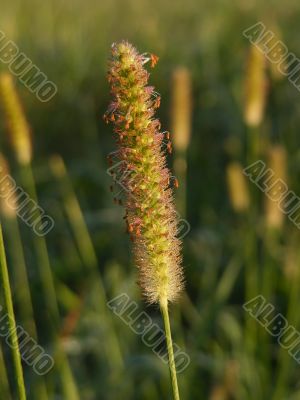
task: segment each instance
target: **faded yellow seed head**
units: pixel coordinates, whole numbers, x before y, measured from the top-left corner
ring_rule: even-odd
[[[285,76],[280,70],[284,70],[288,71],[288,65],[285,59],[287,52],[288,54],[288,49],[286,49],[286,54],[284,50],[280,51],[278,43],[280,40],[282,43],[282,33],[280,28],[275,22],[270,20],[266,25],[268,26],[268,30],[272,32],[275,35],[267,41],[264,42],[264,50],[265,54],[268,54],[267,65],[269,71],[272,79],[276,81],[282,80]]]
[[[228,397],[226,389],[224,386],[225,385],[217,384],[219,385],[215,385],[213,388],[209,398],[211,400],[228,400]]]
[[[254,127],[259,125],[262,121],[264,114],[266,100],[267,88],[266,65],[266,60],[264,55],[255,45],[251,45],[248,58],[248,64],[246,70],[245,93],[244,119],[247,125]]]
[[[59,155],[54,155],[49,159],[50,166],[54,174],[57,178],[61,178],[66,176],[67,174],[66,168],[63,160],[61,156]]]
[[[238,361],[233,359],[230,359],[226,364],[224,374],[224,381],[228,395],[229,397],[234,396],[234,393],[236,393],[236,388],[239,381],[240,366]]]
[[[236,392],[236,388],[238,380],[239,367],[236,360],[229,360],[225,366],[224,372],[224,376],[221,383],[215,385],[212,391],[210,396],[210,400],[228,400],[232,398]]]
[[[286,164],[286,151],[283,146],[279,145],[275,145],[270,148],[268,156],[268,167],[274,171],[274,176],[267,182],[269,187],[278,179],[282,179],[285,183],[287,179]],[[280,228],[282,225],[284,220],[284,216],[283,212],[279,208],[278,202],[273,201],[267,197],[265,199],[265,217],[267,226],[273,228]]]
[[[171,118],[171,124],[172,128],[174,149],[178,151],[185,151],[189,145],[191,132],[191,116],[192,112],[191,87],[191,79],[189,70],[184,67],[179,67],[173,72],[172,81],[172,95]]]
[[[25,117],[22,106],[13,81],[13,77],[8,73],[2,73],[0,76],[0,98],[6,118],[7,126],[10,137],[10,140],[15,152],[17,160],[21,165],[25,165],[29,164],[32,158],[32,152],[31,133],[29,125]]]
[[[249,193],[245,175],[243,174],[243,170],[241,165],[237,162],[233,162],[228,165],[226,173],[229,195],[232,207],[237,212],[242,212],[248,209],[249,205]]]

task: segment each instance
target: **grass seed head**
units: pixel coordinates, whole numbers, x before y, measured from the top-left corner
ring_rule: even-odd
[[[245,175],[243,174],[243,170],[241,165],[237,162],[233,162],[228,165],[227,170],[227,181],[230,200],[233,208],[237,212],[242,212],[248,209],[249,205],[249,193]]]
[[[244,121],[245,120],[246,125],[254,127],[260,125],[264,116],[266,102],[267,90],[266,59],[262,51],[253,45],[251,45],[249,52],[248,62],[246,71],[245,92]]]
[[[127,230],[133,242],[136,263],[139,270],[139,283],[146,298],[151,303],[164,303],[175,300],[183,288],[183,275],[181,266],[180,241],[177,237],[177,215],[174,207],[172,191],[170,187],[171,176],[166,164],[166,156],[162,149],[162,143],[165,138],[165,133],[160,132],[160,123],[154,116],[155,110],[159,105],[158,96],[153,87],[148,86],[149,73],[144,66],[148,61],[153,68],[157,61],[157,56],[145,54],[139,54],[131,44],[124,41],[112,46],[108,77],[111,87],[112,100],[104,117],[105,121],[113,123],[118,149],[114,154],[114,160],[118,166],[115,176],[125,191],[125,201]]]
[[[191,87],[191,79],[189,70],[184,67],[179,67],[173,72],[172,81],[172,106],[171,110],[172,122],[172,130],[174,138],[174,148],[178,151],[185,151],[190,143],[191,127],[191,114],[192,110]]]
[[[287,158],[286,151],[283,146],[279,145],[273,145],[269,150],[268,159],[268,163],[269,167],[275,174],[270,178],[268,182],[268,186],[271,187],[275,183],[277,179],[281,179],[285,183],[287,184],[287,173],[286,168]],[[265,211],[266,225],[271,228],[279,229],[282,227],[284,220],[284,214],[280,208],[278,202],[274,201],[267,196],[265,199]]]
[[[16,155],[17,160],[21,165],[25,165],[29,164],[32,158],[32,154],[31,131],[28,123],[25,117],[22,106],[13,81],[13,77],[8,73],[2,73],[0,76],[0,98],[6,118],[8,131],[10,136],[10,140]]]

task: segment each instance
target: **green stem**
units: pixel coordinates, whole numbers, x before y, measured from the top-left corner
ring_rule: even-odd
[[[12,282],[15,282],[15,287],[16,291],[15,302],[19,311],[19,316],[26,331],[37,341],[37,331],[34,319],[34,315],[31,294],[23,248],[22,242],[19,229],[18,222],[15,215],[11,217],[3,217],[3,229],[7,234],[7,239],[8,245],[7,252],[11,258],[12,264],[14,267],[12,277]]]
[[[176,369],[174,357],[173,346],[171,332],[169,317],[168,306],[167,302],[160,304],[161,311],[163,318],[165,330],[166,339],[169,359],[169,365],[171,381],[172,385],[173,395],[174,400],[180,400],[180,399],[177,380]]]
[[[11,346],[14,366],[16,375],[17,385],[18,394],[19,400],[26,400],[26,396],[21,359],[20,353],[18,345],[18,339],[16,331],[16,325],[13,307],[13,304],[8,272],[5,251],[1,223],[0,226],[0,267],[1,279],[3,284],[3,288],[4,298],[6,308],[8,315],[9,332],[13,346]]]
[[[12,282],[14,278],[16,284],[15,288],[16,292],[15,300],[23,326],[33,339],[38,340],[37,328],[34,317],[34,312],[31,294],[23,248],[22,242],[19,229],[18,222],[15,214],[11,217],[3,218],[3,229],[7,234],[7,241],[10,246],[10,252],[12,264],[15,267],[13,271]],[[44,379],[41,375],[37,381],[36,390],[38,394],[36,395],[39,400],[48,400],[46,385]]]

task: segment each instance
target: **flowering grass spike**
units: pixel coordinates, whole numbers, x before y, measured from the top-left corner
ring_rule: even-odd
[[[32,152],[31,129],[26,119],[20,99],[16,90],[12,75],[8,73],[0,73],[0,98],[7,121],[8,132],[10,136],[10,140],[16,155],[18,162],[22,165],[27,165],[31,162],[32,156]]]
[[[164,145],[168,152],[172,151],[168,132],[160,132],[160,121],[154,118],[155,109],[159,106],[160,97],[148,83],[149,73],[143,66],[149,61],[153,68],[158,58],[154,55],[140,54],[128,43],[122,42],[113,46],[108,78],[110,83],[113,99],[105,116],[105,121],[112,121],[117,138],[118,150],[114,154],[120,162],[123,177],[122,184],[126,189],[127,195],[125,201],[127,226],[134,245],[135,260],[140,272],[139,282],[144,294],[149,302],[162,304],[176,299],[181,291],[183,278],[181,269],[180,242],[177,238],[177,220],[173,200],[170,172],[166,166],[166,157],[162,149]],[[175,178],[174,186],[179,185]]]

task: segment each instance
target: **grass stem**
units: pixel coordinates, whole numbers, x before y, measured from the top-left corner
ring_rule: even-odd
[[[164,323],[167,346],[167,347],[169,359],[169,365],[172,387],[174,400],[180,400],[178,385],[177,380],[176,369],[174,357],[172,338],[171,333],[170,322],[169,317],[168,306],[167,302],[163,304],[161,303],[160,305],[161,311],[163,318]]]
[[[3,291],[5,304],[8,315],[9,334],[11,338],[12,346],[11,345],[13,361],[16,375],[17,384],[17,388],[19,400],[26,400],[26,394],[23,373],[17,335],[15,318],[14,314],[12,297],[7,266],[4,244],[1,223],[0,226],[0,268],[1,278],[3,286]]]

